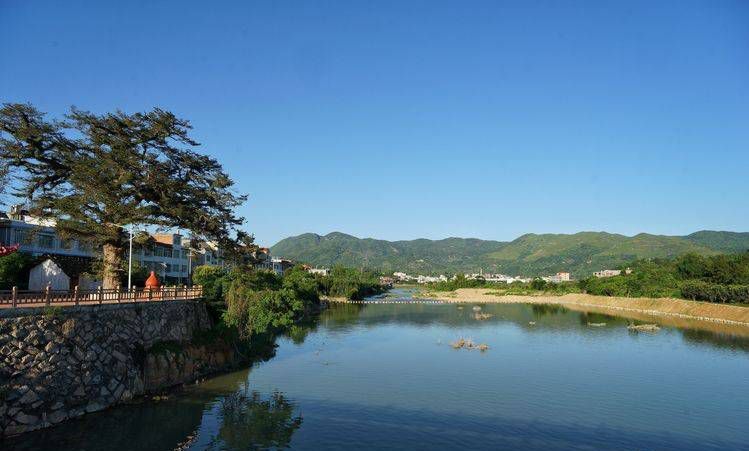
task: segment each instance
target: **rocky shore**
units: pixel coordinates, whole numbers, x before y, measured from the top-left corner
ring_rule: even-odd
[[[34,309],[4,311],[0,317],[0,436],[13,435],[54,425],[85,414],[98,411],[133,398],[197,379],[233,363],[236,357],[231,347],[220,342],[197,345],[192,342],[196,332],[210,329],[211,323],[204,304],[195,300],[144,304],[90,306],[52,310]]]

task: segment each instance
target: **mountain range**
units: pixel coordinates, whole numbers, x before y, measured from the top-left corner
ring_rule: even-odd
[[[686,236],[667,236],[642,233],[632,237],[604,232],[583,232],[572,234],[527,234],[509,242],[463,238],[448,238],[440,240],[419,239],[404,241],[390,241],[355,237],[337,231],[323,236],[309,233],[283,239],[271,248],[271,254],[327,268],[337,264],[375,269],[388,273],[396,271],[418,274],[452,273],[461,272],[471,273],[480,271],[525,276],[539,276],[564,271],[570,272],[576,277],[585,277],[600,269],[612,268],[643,258],[668,258],[691,252],[705,255],[749,251],[749,232],[700,231]]]

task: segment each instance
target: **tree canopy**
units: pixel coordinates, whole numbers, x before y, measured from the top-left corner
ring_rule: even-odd
[[[31,104],[4,104],[0,110],[0,166],[8,168],[14,195],[24,199],[33,214],[56,221],[59,235],[90,242],[103,248],[104,286],[111,287],[119,284],[120,267],[126,236],[123,226],[131,224],[151,225],[165,229],[182,228],[213,242],[226,250],[238,249],[238,239],[245,245],[252,245],[251,236],[241,233],[237,237],[237,228],[244,220],[233,212],[247,197],[233,191],[234,183],[216,159],[193,151],[199,144],[189,136],[191,123],[157,107],[147,112],[128,114],[120,111],[98,114],[72,108],[63,120],[49,120]]]

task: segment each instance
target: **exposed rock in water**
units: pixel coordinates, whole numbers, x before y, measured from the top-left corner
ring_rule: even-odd
[[[456,341],[451,343],[451,346],[455,349],[468,349],[470,350],[475,349],[479,350],[483,352],[489,349],[489,347],[486,343],[478,344],[474,343],[471,339],[465,339],[461,338]]]
[[[604,327],[608,324],[604,322],[598,323],[590,323],[590,322],[586,324],[590,327]]]
[[[656,332],[660,330],[659,326],[655,324],[644,324],[638,325],[632,324],[628,326],[628,330],[632,331],[645,332]]]

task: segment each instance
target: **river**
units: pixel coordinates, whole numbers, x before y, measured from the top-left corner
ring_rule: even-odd
[[[645,450],[716,450],[749,449],[749,340],[735,335],[666,327],[654,333],[637,332],[626,329],[631,320],[548,305],[509,305],[385,303],[332,305],[313,326],[296,328],[289,337],[279,338],[275,357],[252,368],[213,378],[160,401],[146,401],[87,416],[52,429],[31,433],[5,442],[3,450],[173,450],[181,444],[192,450],[237,450],[279,448],[318,450],[382,449]],[[449,345],[460,337],[489,345],[489,350],[455,349]],[[409,299],[409,290],[393,290],[386,299]]]

